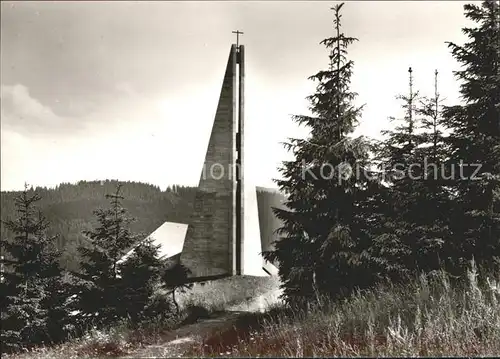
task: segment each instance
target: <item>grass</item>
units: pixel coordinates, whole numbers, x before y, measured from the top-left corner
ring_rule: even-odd
[[[11,359],[41,359],[113,357],[124,356],[139,348],[163,342],[168,333],[182,325],[194,322],[198,319],[208,316],[212,313],[221,311],[230,306],[261,294],[277,286],[276,278],[267,277],[235,276],[196,285],[191,289],[177,295],[181,309],[180,315],[164,320],[152,318],[149,322],[139,326],[133,326],[125,320],[109,328],[99,329],[95,328],[82,337],[73,339],[61,345],[40,347],[28,352],[2,356]]]
[[[111,327],[99,329],[95,328],[91,330],[81,337],[72,339],[65,343],[53,346],[42,346],[26,352],[7,355],[2,354],[2,357],[10,359],[53,359],[80,358],[113,357],[118,357],[126,355],[135,349],[161,341],[162,337],[170,331],[180,326],[185,318],[189,315],[188,310],[183,310],[179,316],[173,317],[167,320],[157,320],[153,318],[147,323],[137,326],[133,326],[125,320]]]
[[[265,313],[254,313],[243,316],[232,329],[206,337],[203,343],[192,347],[185,355],[192,357],[230,356],[237,357],[275,357],[375,356],[497,356],[500,352],[500,277],[479,279],[473,267],[463,285],[452,285],[448,277],[442,273],[432,276],[422,276],[405,286],[385,286],[363,293],[358,293],[339,303],[324,301],[318,306],[305,311],[296,311],[276,306]]]
[[[204,284],[196,283],[192,289],[178,296],[181,307],[185,307],[189,305],[194,306],[201,306],[207,309],[211,312],[223,311],[233,304],[244,302],[267,292],[279,286],[279,282],[276,277],[240,276],[234,276],[218,280],[207,282]]]
[[[472,267],[462,284],[452,284],[448,276],[443,273],[432,275],[423,275],[404,286],[387,285],[365,292],[359,292],[341,302],[335,303],[324,299],[320,304],[301,311],[277,305],[262,313],[248,313],[240,316],[233,328],[211,333],[199,344],[192,344],[183,355],[187,357],[265,357],[402,356],[497,356],[500,351],[500,274],[493,278],[479,278],[476,270]],[[157,322],[153,320],[142,328],[131,329],[124,323],[103,331],[93,330],[84,337],[56,347],[39,349],[35,351],[9,357],[19,359],[113,357],[126,355],[134,349],[164,342],[166,333],[182,323],[181,317],[173,323]],[[189,317],[190,307],[207,308],[207,312],[217,311],[237,302],[259,295],[274,288],[276,284],[275,279],[250,277],[234,277],[196,286],[189,292],[182,295],[183,318]]]

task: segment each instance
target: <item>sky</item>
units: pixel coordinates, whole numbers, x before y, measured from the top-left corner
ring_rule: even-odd
[[[41,2],[1,1],[1,190],[20,190],[26,183],[36,186],[54,186],[63,182],[110,179],[151,183],[163,189],[172,184],[197,185],[214,117],[230,46],[235,40],[234,30],[244,31],[239,42],[245,45],[246,57],[245,119],[246,133],[246,182],[274,188],[273,178],[279,178],[278,165],[292,156],[280,144],[289,137],[306,137],[308,129],[300,128],[291,120],[291,114],[307,114],[308,103],[305,98],[314,91],[314,83],[306,78],[328,65],[328,51],[318,42],[333,34],[331,8],[336,2],[291,1],[121,2]],[[459,69],[444,41],[463,43],[465,38],[460,29],[469,24],[463,15],[463,1],[387,1],[348,1],[343,8],[343,32],[360,40],[350,47],[349,58],[355,62],[351,88],[359,94],[356,103],[366,104],[356,134],[379,137],[380,131],[391,126],[387,117],[398,115],[399,106],[395,96],[408,90],[408,66],[413,68],[415,88],[423,95],[433,95],[434,69],[439,71],[440,91],[449,105],[459,101],[458,86],[451,71]]]

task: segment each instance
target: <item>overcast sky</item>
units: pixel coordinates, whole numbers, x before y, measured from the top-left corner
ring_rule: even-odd
[[[306,136],[305,130],[296,128],[289,115],[306,113],[308,104],[305,98],[314,88],[314,84],[306,79],[328,63],[327,52],[318,42],[332,34],[332,13],[329,9],[336,2],[72,2],[1,2],[1,190],[21,189],[24,183],[46,186],[81,180],[110,179],[142,181],[164,187],[173,184],[196,185],[199,178],[231,43],[235,41],[232,30],[245,31],[240,41],[246,47],[246,175],[249,181],[262,186],[274,186],[272,179],[279,176],[276,168],[283,159],[290,158],[279,143],[290,136]],[[357,37],[360,41],[352,45],[349,55],[354,62],[353,90],[359,93],[358,104],[367,103],[357,133],[376,137],[381,129],[388,128],[387,116],[398,115],[398,104],[393,97],[407,89],[407,68],[413,66],[416,86],[423,94],[432,94],[434,68],[439,70],[441,92],[450,104],[458,100],[458,87],[451,72],[458,69],[444,41],[463,43],[462,27],[467,24],[463,14],[463,2],[454,1],[374,2],[346,2],[343,11],[343,29],[347,35]]]

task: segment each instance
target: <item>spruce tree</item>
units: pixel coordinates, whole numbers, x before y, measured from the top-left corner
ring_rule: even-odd
[[[354,63],[347,58],[347,49],[356,39],[341,32],[341,13],[343,3],[334,7],[334,35],[320,42],[329,50],[329,67],[309,78],[317,83],[316,93],[308,97],[311,115],[299,115],[292,117],[298,124],[308,126],[311,135],[306,139],[291,139],[285,145],[289,151],[293,151],[295,160],[284,162],[281,171],[284,179],[276,181],[283,193],[287,195],[286,210],[274,209],[275,215],[284,222],[279,231],[281,239],[275,243],[275,250],[264,253],[266,260],[278,262],[285,298],[291,302],[309,302],[319,294],[337,297],[347,294],[355,288],[367,286],[371,281],[368,258],[369,237],[366,232],[367,220],[363,213],[366,208],[363,204],[370,184],[368,176],[368,142],[363,138],[351,138],[362,109],[353,104],[357,94],[349,89]]]
[[[88,244],[78,248],[82,258],[81,269],[81,281],[77,295],[77,308],[80,312],[84,325],[90,322],[101,325],[112,323],[120,318],[120,308],[124,308],[119,273],[119,261],[125,254],[138,241],[138,236],[130,231],[129,226],[133,219],[128,217],[126,209],[122,207],[121,201],[123,198],[120,194],[121,185],[118,185],[115,193],[105,195],[110,202],[110,207],[105,209],[98,209],[94,211],[97,221],[97,227],[84,233],[87,238]]]
[[[443,166],[447,158],[447,138],[443,135],[444,125],[442,115],[442,101],[438,91],[437,70],[435,76],[434,96],[422,98],[413,88],[413,71],[410,67],[409,72],[409,95],[399,96],[405,114],[403,118],[392,120],[400,123],[392,130],[383,132],[387,137],[380,145],[378,155],[382,160],[385,176],[389,186],[381,208],[382,233],[373,241],[372,253],[377,259],[385,276],[393,280],[404,280],[418,272],[429,272],[440,269],[446,265],[448,269],[451,242],[448,221],[450,207],[449,192],[446,186],[446,175]]]
[[[416,218],[417,225],[416,229],[421,245],[420,250],[417,254],[417,261],[419,269],[426,271],[438,269],[453,270],[453,261],[452,238],[449,226],[449,214],[451,209],[450,192],[446,185],[449,174],[445,166],[449,153],[448,137],[444,134],[448,129],[442,115],[443,105],[443,98],[439,92],[438,71],[434,72],[434,96],[425,97],[421,102],[416,112],[422,116],[422,146],[417,149],[417,159],[423,164],[421,193],[418,200],[419,211]]]
[[[417,105],[420,98],[419,92],[414,90],[413,83],[413,71],[411,66],[408,71],[409,75],[409,90],[407,95],[400,95],[396,98],[402,101],[403,118],[390,117],[391,121],[397,125],[392,130],[382,131],[386,138],[380,145],[378,155],[381,162],[382,171],[389,186],[388,193],[382,216],[384,230],[382,234],[375,238],[372,249],[374,254],[382,265],[382,270],[386,276],[394,280],[401,280],[418,270],[424,269],[419,259],[428,256],[430,249],[425,247],[431,244],[425,242],[422,230],[427,223],[426,214],[422,200],[426,196],[425,181],[424,162],[419,148],[425,140],[419,131],[422,118],[418,118]]]
[[[147,239],[136,247],[131,255],[122,262],[119,263],[119,268],[121,280],[121,285],[123,298],[120,316],[129,318],[132,323],[138,323],[150,317],[160,314],[169,314],[167,313],[159,313],[157,305],[154,301],[155,295],[161,284],[161,278],[164,268],[164,262],[159,257],[158,251],[159,246],[154,244],[152,239]]]
[[[441,169],[441,163],[445,158],[448,152],[447,143],[447,136],[445,136],[444,131],[448,129],[442,115],[443,103],[444,100],[439,92],[438,70],[435,70],[434,75],[434,94],[430,97],[424,97],[416,111],[422,115],[422,129],[425,131],[422,137],[424,143],[426,143],[428,150],[426,153],[432,163],[438,164],[437,169],[439,172]],[[433,178],[438,177],[443,174],[434,175],[432,172],[431,174]],[[434,170],[434,166],[429,169]]]
[[[476,27],[462,28],[469,41],[462,45],[449,42],[448,45],[454,58],[462,65],[462,69],[453,73],[460,82],[461,104],[445,108],[444,115],[447,125],[451,128],[450,143],[451,148],[449,166],[450,170],[454,170],[454,175],[449,184],[454,193],[454,210],[451,215],[451,228],[459,267],[467,264],[473,256],[479,265],[491,267],[499,263],[500,253],[500,200],[498,195],[500,183],[500,27],[500,8],[499,1],[484,1],[481,5],[469,4],[464,6],[465,16],[477,24]]]
[[[37,208],[36,203],[42,198],[26,186],[24,191],[14,199],[18,218],[2,222],[5,226],[14,236],[9,240],[2,241],[3,256],[2,261],[3,268],[2,291],[2,352],[14,350],[39,344],[45,342],[56,342],[63,339],[67,313],[63,303],[67,295],[61,281],[62,272],[58,262],[59,254],[55,248],[54,238],[48,237],[46,233],[49,223]],[[53,292],[55,285],[59,288],[58,292]],[[59,327],[55,329],[56,322]]]

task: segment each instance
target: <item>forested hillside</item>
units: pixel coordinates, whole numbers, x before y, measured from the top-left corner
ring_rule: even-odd
[[[137,182],[126,182],[111,180],[103,181],[81,181],[75,184],[64,183],[54,188],[37,187],[32,189],[42,197],[38,204],[42,212],[50,223],[49,235],[58,237],[56,242],[59,249],[63,251],[61,260],[64,267],[71,270],[77,270],[79,261],[77,248],[85,242],[83,231],[88,230],[94,226],[96,221],[93,211],[99,208],[107,208],[110,204],[104,195],[115,192],[117,184],[122,185],[121,193],[124,198],[123,205],[129,212],[130,216],[136,219],[131,225],[131,231],[148,235],[166,221],[185,223],[189,221],[196,187],[174,185],[163,191],[158,186]],[[1,192],[1,221],[15,217],[14,199],[21,191]],[[3,224],[0,231],[2,240],[9,240],[10,234]],[[262,206],[264,193],[273,191],[260,188],[258,194]],[[276,224],[265,233],[275,229]],[[276,198],[281,198],[280,194],[275,194]],[[271,194],[268,198],[275,198]],[[270,206],[266,213],[269,214]],[[266,211],[262,207],[260,211]]]
[[[123,205],[136,220],[132,223],[131,228],[134,232],[149,234],[165,221],[188,222],[194,196],[194,188],[190,187],[176,186],[170,187],[165,191],[161,191],[159,187],[143,183],[106,180],[107,181],[81,181],[76,184],[62,184],[54,188],[35,187],[35,191],[42,197],[39,203],[42,212],[50,223],[49,235],[58,235],[57,246],[63,252],[61,265],[75,271],[78,267],[78,258],[77,247],[86,241],[82,231],[90,229],[95,223],[94,209],[109,207],[109,203],[104,195],[115,192],[117,184],[122,184]],[[1,221],[15,217],[14,197],[21,191],[1,192]],[[1,229],[1,240],[8,240],[10,234],[2,224]]]

